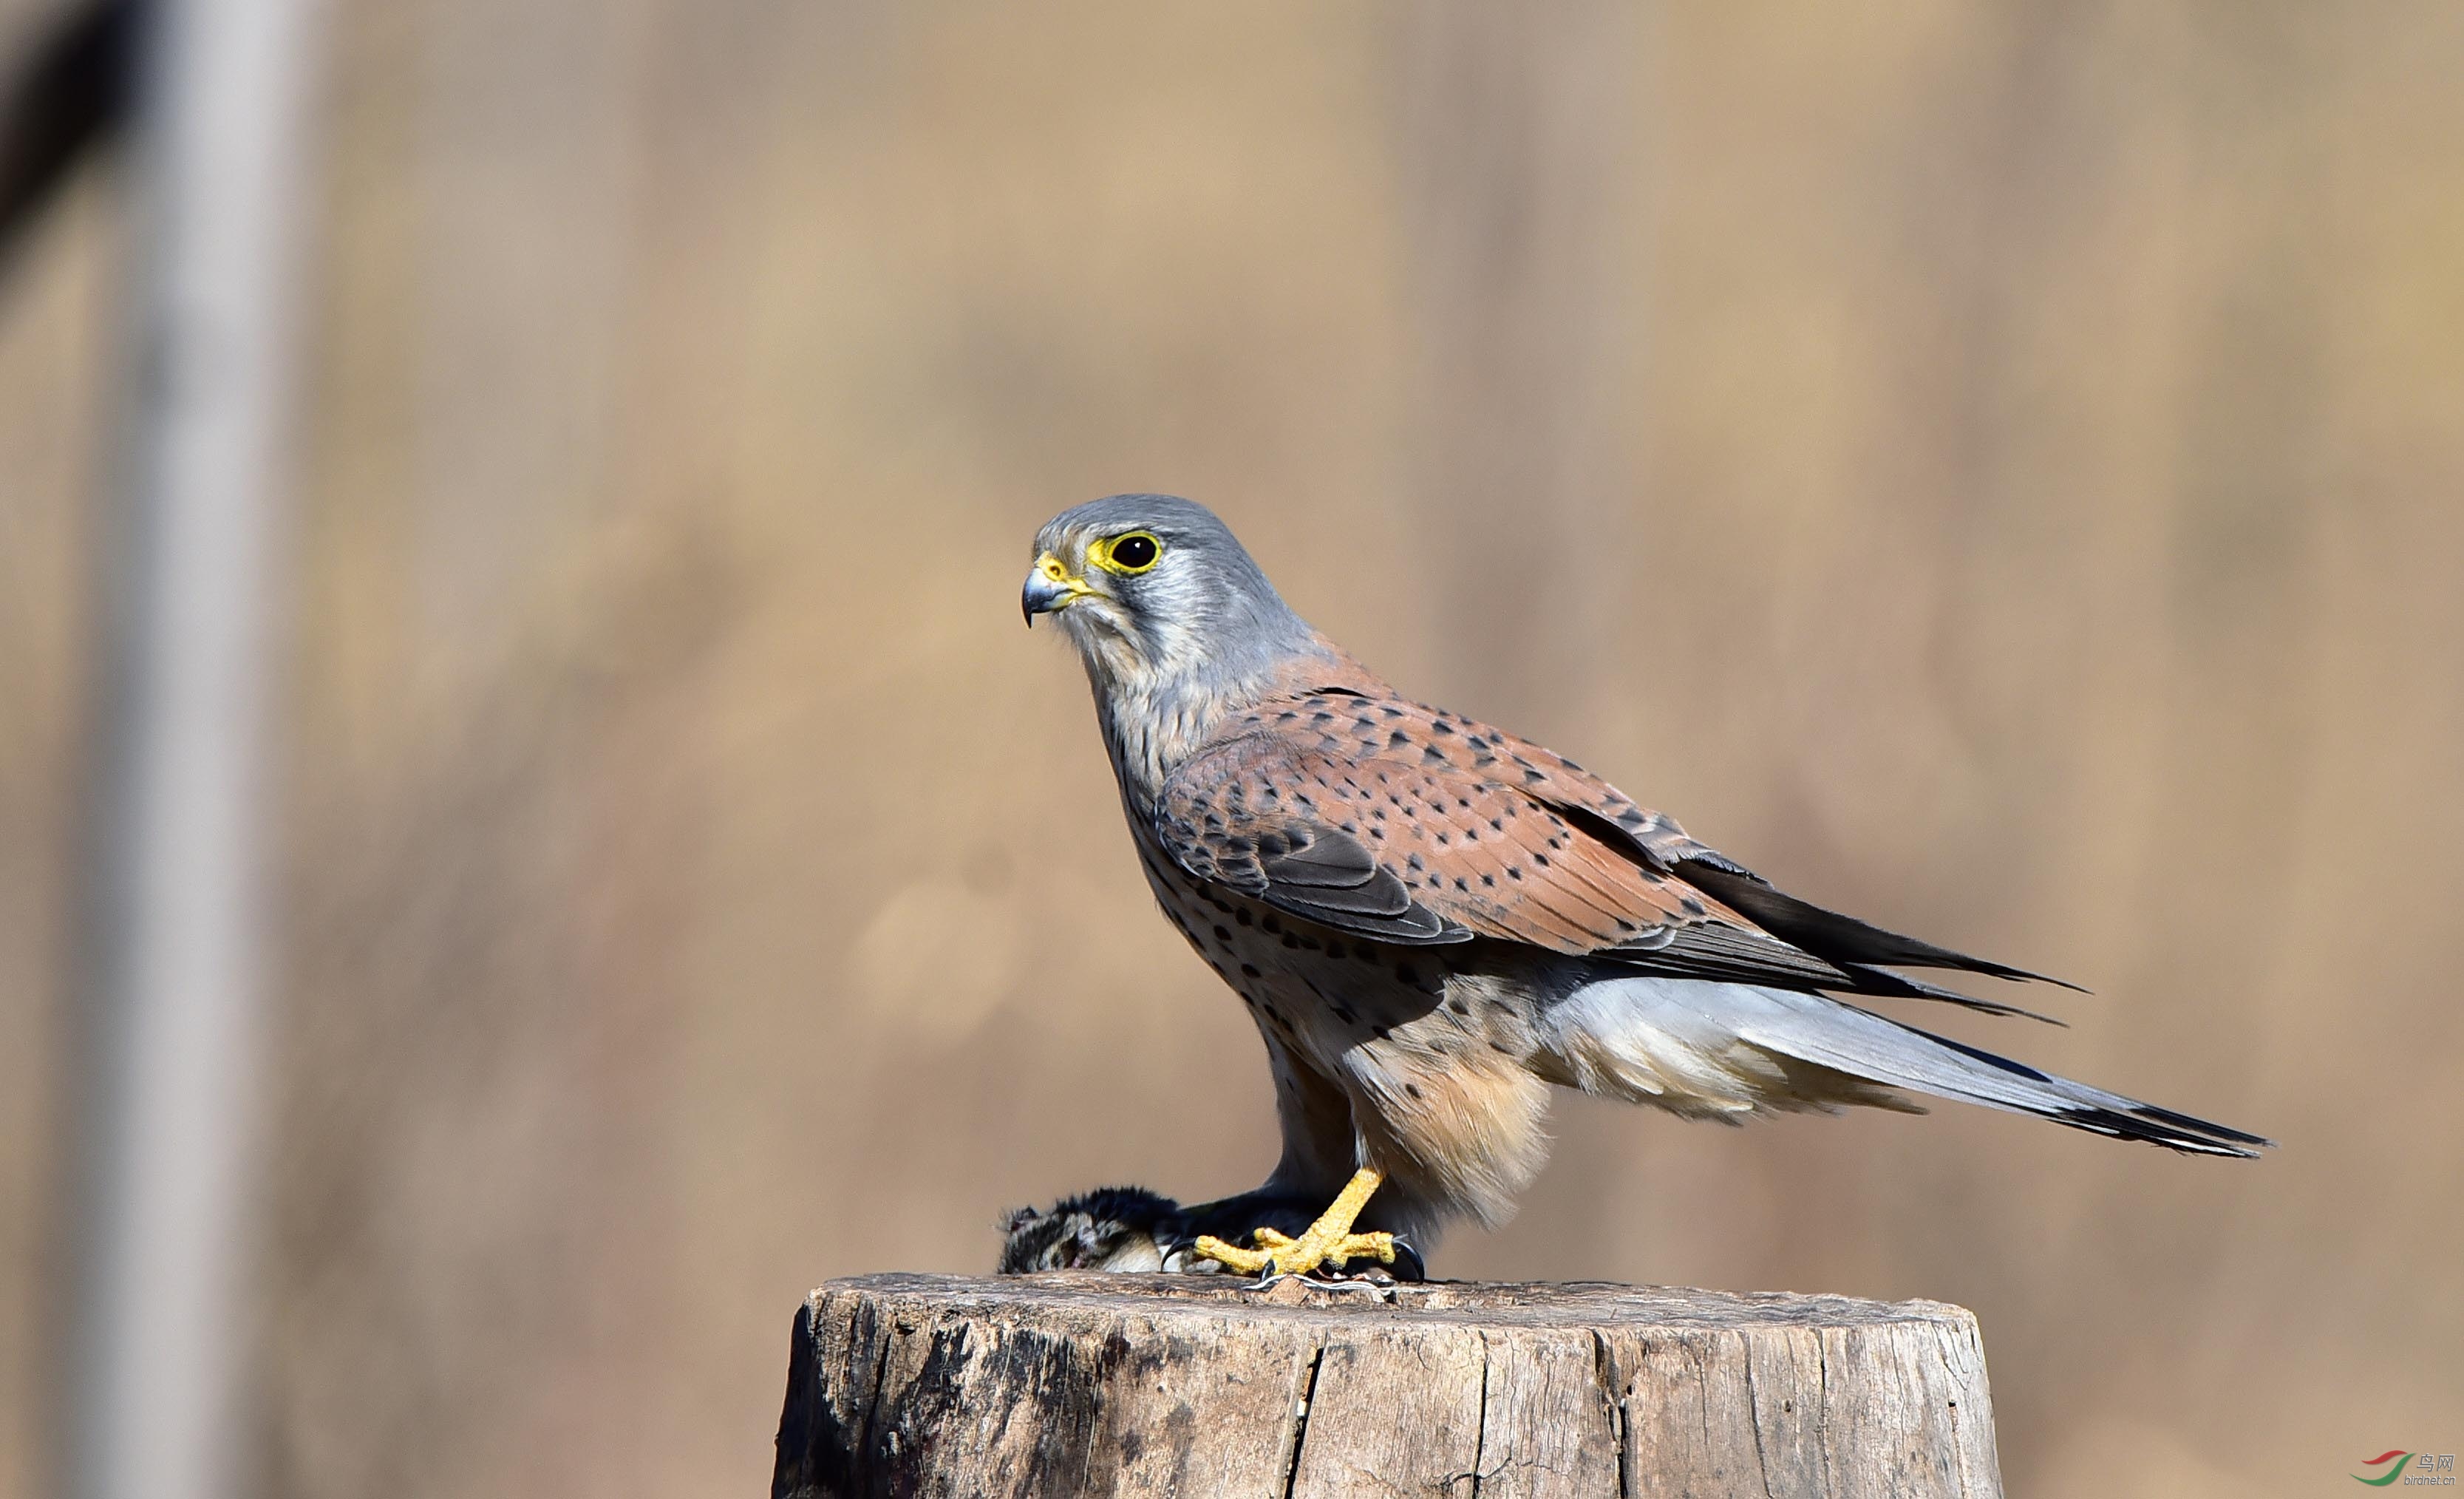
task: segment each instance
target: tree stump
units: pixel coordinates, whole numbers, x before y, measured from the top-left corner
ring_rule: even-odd
[[[797,1315],[773,1499],[847,1499],[860,1495],[1074,1495],[1299,1496],[1390,1494],[1529,1495],[1998,1496],[2000,1485],[1981,1343],[1973,1315],[1948,1304],[1612,1286],[1436,1284],[1339,1290],[1290,1280],[1263,1291],[1234,1277],[1061,1272],[993,1279],[886,1274],[828,1283]]]

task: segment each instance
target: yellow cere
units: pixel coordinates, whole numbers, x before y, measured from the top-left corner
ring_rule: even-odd
[[[1090,563],[1118,575],[1133,576],[1148,572],[1159,562],[1162,546],[1160,540],[1148,531],[1134,531],[1110,538],[1100,538],[1089,543],[1088,555]]]

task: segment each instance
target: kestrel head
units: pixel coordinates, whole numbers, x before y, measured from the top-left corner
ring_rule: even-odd
[[[1224,694],[1263,677],[1297,653],[1326,653],[1324,641],[1287,606],[1237,539],[1210,511],[1193,501],[1160,495],[1120,495],[1082,504],[1058,515],[1039,531],[1022,603],[1029,626],[1039,614],[1054,614],[1075,644],[1100,694],[1150,695],[1193,691]]]

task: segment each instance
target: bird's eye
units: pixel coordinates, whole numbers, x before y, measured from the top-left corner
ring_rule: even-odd
[[[1159,559],[1161,543],[1154,535],[1144,532],[1132,532],[1096,543],[1092,551],[1093,561],[1116,574],[1134,575],[1150,570]]]

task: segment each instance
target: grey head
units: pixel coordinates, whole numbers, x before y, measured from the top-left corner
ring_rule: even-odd
[[[1287,674],[1297,659],[1339,660],[1340,654],[1287,606],[1245,549],[1214,513],[1190,500],[1161,495],[1119,495],[1072,507],[1041,527],[1022,603],[1030,627],[1039,615],[1053,615],[1077,648],[1093,688],[1108,742],[1126,785],[1150,784],[1227,708],[1243,706]]]

